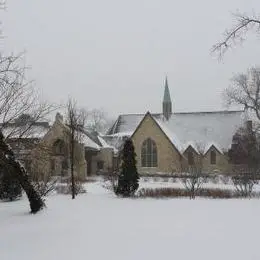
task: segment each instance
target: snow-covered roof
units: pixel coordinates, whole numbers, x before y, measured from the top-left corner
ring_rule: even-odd
[[[102,136],[98,135],[99,142],[100,142],[103,148],[112,148],[113,149],[116,154],[118,151],[116,148],[116,147],[113,146],[107,143],[107,142]]]
[[[228,148],[232,142],[232,138],[237,129],[243,125],[245,118],[244,111],[215,111],[211,112],[193,112],[175,113],[171,115],[170,119],[167,122],[162,114],[152,114],[153,118],[160,124],[170,140],[175,141],[178,147],[183,148],[179,151],[182,151],[187,148],[187,144],[199,144],[206,148],[207,145],[215,144],[216,148],[222,152],[228,149]],[[128,132],[134,132],[137,127],[143,118],[145,114],[129,114],[127,115],[120,115],[115,123],[108,133],[110,135],[119,135]]]
[[[183,146],[179,139],[178,138],[174,133],[174,132],[171,131],[163,121],[158,119],[154,118],[157,123],[160,127],[164,133],[165,133],[172,143],[178,150],[180,153],[183,149]]]
[[[223,153],[223,149],[220,148],[219,144],[218,144],[214,142],[211,142],[207,144],[206,145],[204,149],[204,154],[206,154],[213,145],[220,153]],[[226,149],[229,148],[228,146]]]
[[[44,122],[41,124],[42,123],[38,123],[34,125],[21,125],[21,126],[14,124],[6,126],[1,128],[1,130],[4,136],[8,138],[28,138],[39,139],[43,138],[50,128],[49,125]]]
[[[85,147],[90,148],[97,150],[100,150],[101,149],[100,145],[99,145],[95,142],[86,134],[82,134],[82,140],[81,140]]]

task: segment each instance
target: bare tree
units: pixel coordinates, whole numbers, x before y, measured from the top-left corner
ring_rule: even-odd
[[[119,173],[119,169],[118,169],[114,171],[111,169],[110,169],[107,174],[103,176],[103,180],[104,182],[102,186],[106,189],[114,192],[115,193],[117,189],[118,183]]]
[[[107,116],[107,115],[103,109],[93,109],[86,112],[86,113],[88,120],[86,127],[87,129],[94,132],[103,133],[113,124],[112,120],[109,120]]]
[[[67,104],[67,125],[69,129],[69,144],[70,142],[69,148],[70,152],[69,155],[70,159],[71,181],[71,185],[72,199],[74,199],[76,194],[76,190],[75,175],[74,169],[76,160],[76,156],[75,149],[76,151],[76,146],[79,145],[83,135],[84,135],[84,128],[86,117],[86,111],[77,107],[76,101],[70,98]]]
[[[195,199],[195,197],[198,191],[201,190],[202,186],[205,182],[206,177],[203,173],[203,159],[204,147],[201,143],[196,143],[194,149],[195,147],[196,151],[195,157],[192,153],[192,160],[188,163],[192,164],[188,166],[186,170],[186,173],[183,174],[183,173],[179,176],[183,185],[190,195],[190,199]]]
[[[255,173],[247,172],[242,172],[241,174],[233,176],[232,179],[233,184],[238,194],[243,197],[250,197],[252,196],[253,188],[257,183],[258,185],[258,181],[256,177]]]
[[[26,171],[19,163],[16,159],[11,147],[6,144],[7,140],[15,136],[16,139],[22,138],[29,133],[36,121],[46,117],[51,112],[54,107],[46,102],[42,101],[39,96],[32,83],[27,81],[25,77],[26,67],[22,63],[23,55],[13,56],[6,56],[0,55],[0,116],[1,124],[0,131],[2,140],[1,143],[2,163],[9,167],[14,178],[18,179],[22,187],[25,191],[29,199],[32,213],[35,213],[42,208],[44,204],[40,196],[34,188]],[[30,115],[31,120],[25,123],[17,124],[14,122],[16,118],[20,117],[25,114]],[[8,156],[7,160],[2,156],[4,155]],[[12,130],[6,131],[7,128]]]
[[[16,56],[4,56],[0,55],[0,119],[1,121],[0,130],[5,130],[9,126],[13,126],[4,134],[6,139],[14,137],[20,138],[29,133],[31,128],[36,122],[46,118],[49,114],[57,108],[57,106],[50,104],[42,99],[33,84],[33,82],[26,81],[25,74],[27,68],[23,64],[23,54]],[[24,116],[25,115],[29,115],[30,120],[21,121],[19,125],[15,120]]]
[[[232,80],[232,84],[224,91],[224,98],[227,105],[229,106],[234,104],[243,106],[244,108],[254,112],[259,121],[260,119],[260,68],[250,68],[247,73],[243,74],[239,74],[235,76]]]
[[[13,178],[17,179],[26,193],[29,200],[32,214],[43,208],[44,204],[43,200],[33,186],[31,180],[24,167],[17,161],[11,148],[5,141],[12,136],[13,131],[3,134],[4,130],[8,124],[12,123],[14,120],[24,114],[29,114],[34,119],[22,126],[24,127],[19,128],[19,134],[16,133],[16,138],[20,138],[28,132],[36,121],[47,116],[51,112],[52,108],[48,103],[41,100],[35,88],[32,83],[27,81],[25,75],[26,69],[27,69],[23,63],[23,54],[17,55],[8,55],[6,56],[0,53],[0,119],[1,123],[0,132],[0,154],[1,164],[8,169]],[[0,1],[0,9],[5,8],[5,1]]]
[[[226,51],[237,44],[243,42],[245,39],[247,33],[251,30],[255,30],[256,34],[260,32],[260,15],[256,15],[254,14],[250,16],[246,14],[240,13],[236,13],[232,15],[235,20],[235,22],[234,26],[224,32],[224,36],[222,40],[213,46],[212,51],[218,53],[220,58],[221,58]]]
[[[30,175],[35,189],[39,194],[41,197],[45,197],[55,189],[58,180],[57,176],[53,176],[53,172],[51,171],[50,170],[49,164],[51,161],[52,153],[52,149],[43,142],[42,142],[37,145],[37,147],[31,152],[30,156],[30,160],[33,155],[33,159],[31,163],[30,169],[27,169]]]

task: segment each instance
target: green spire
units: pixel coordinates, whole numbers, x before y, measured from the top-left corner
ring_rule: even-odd
[[[165,87],[164,94],[163,103],[171,103],[170,91],[169,90],[167,77],[166,76],[165,83]]]

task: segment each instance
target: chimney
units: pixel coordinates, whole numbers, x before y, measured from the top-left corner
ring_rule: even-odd
[[[62,124],[63,120],[63,117],[58,111],[56,114],[55,120],[61,122]]]

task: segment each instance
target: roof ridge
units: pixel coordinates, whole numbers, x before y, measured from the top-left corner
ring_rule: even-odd
[[[176,112],[172,113],[172,115],[179,114],[206,114],[223,113],[240,113],[245,111],[243,110],[217,110],[213,111],[189,111],[191,112],[186,111],[180,112]],[[130,113],[128,114],[121,114],[118,116],[143,116],[147,113]],[[154,113],[150,112],[151,115],[163,115],[163,113]]]
[[[243,110],[218,110],[214,111],[202,111],[186,112],[177,112],[173,113],[173,115],[176,114],[207,114],[222,113],[240,113],[245,111]]]
[[[146,112],[144,113],[135,113],[123,114],[119,114],[119,116],[143,116],[147,113]],[[148,112],[152,115],[162,115],[162,113],[156,113]]]

